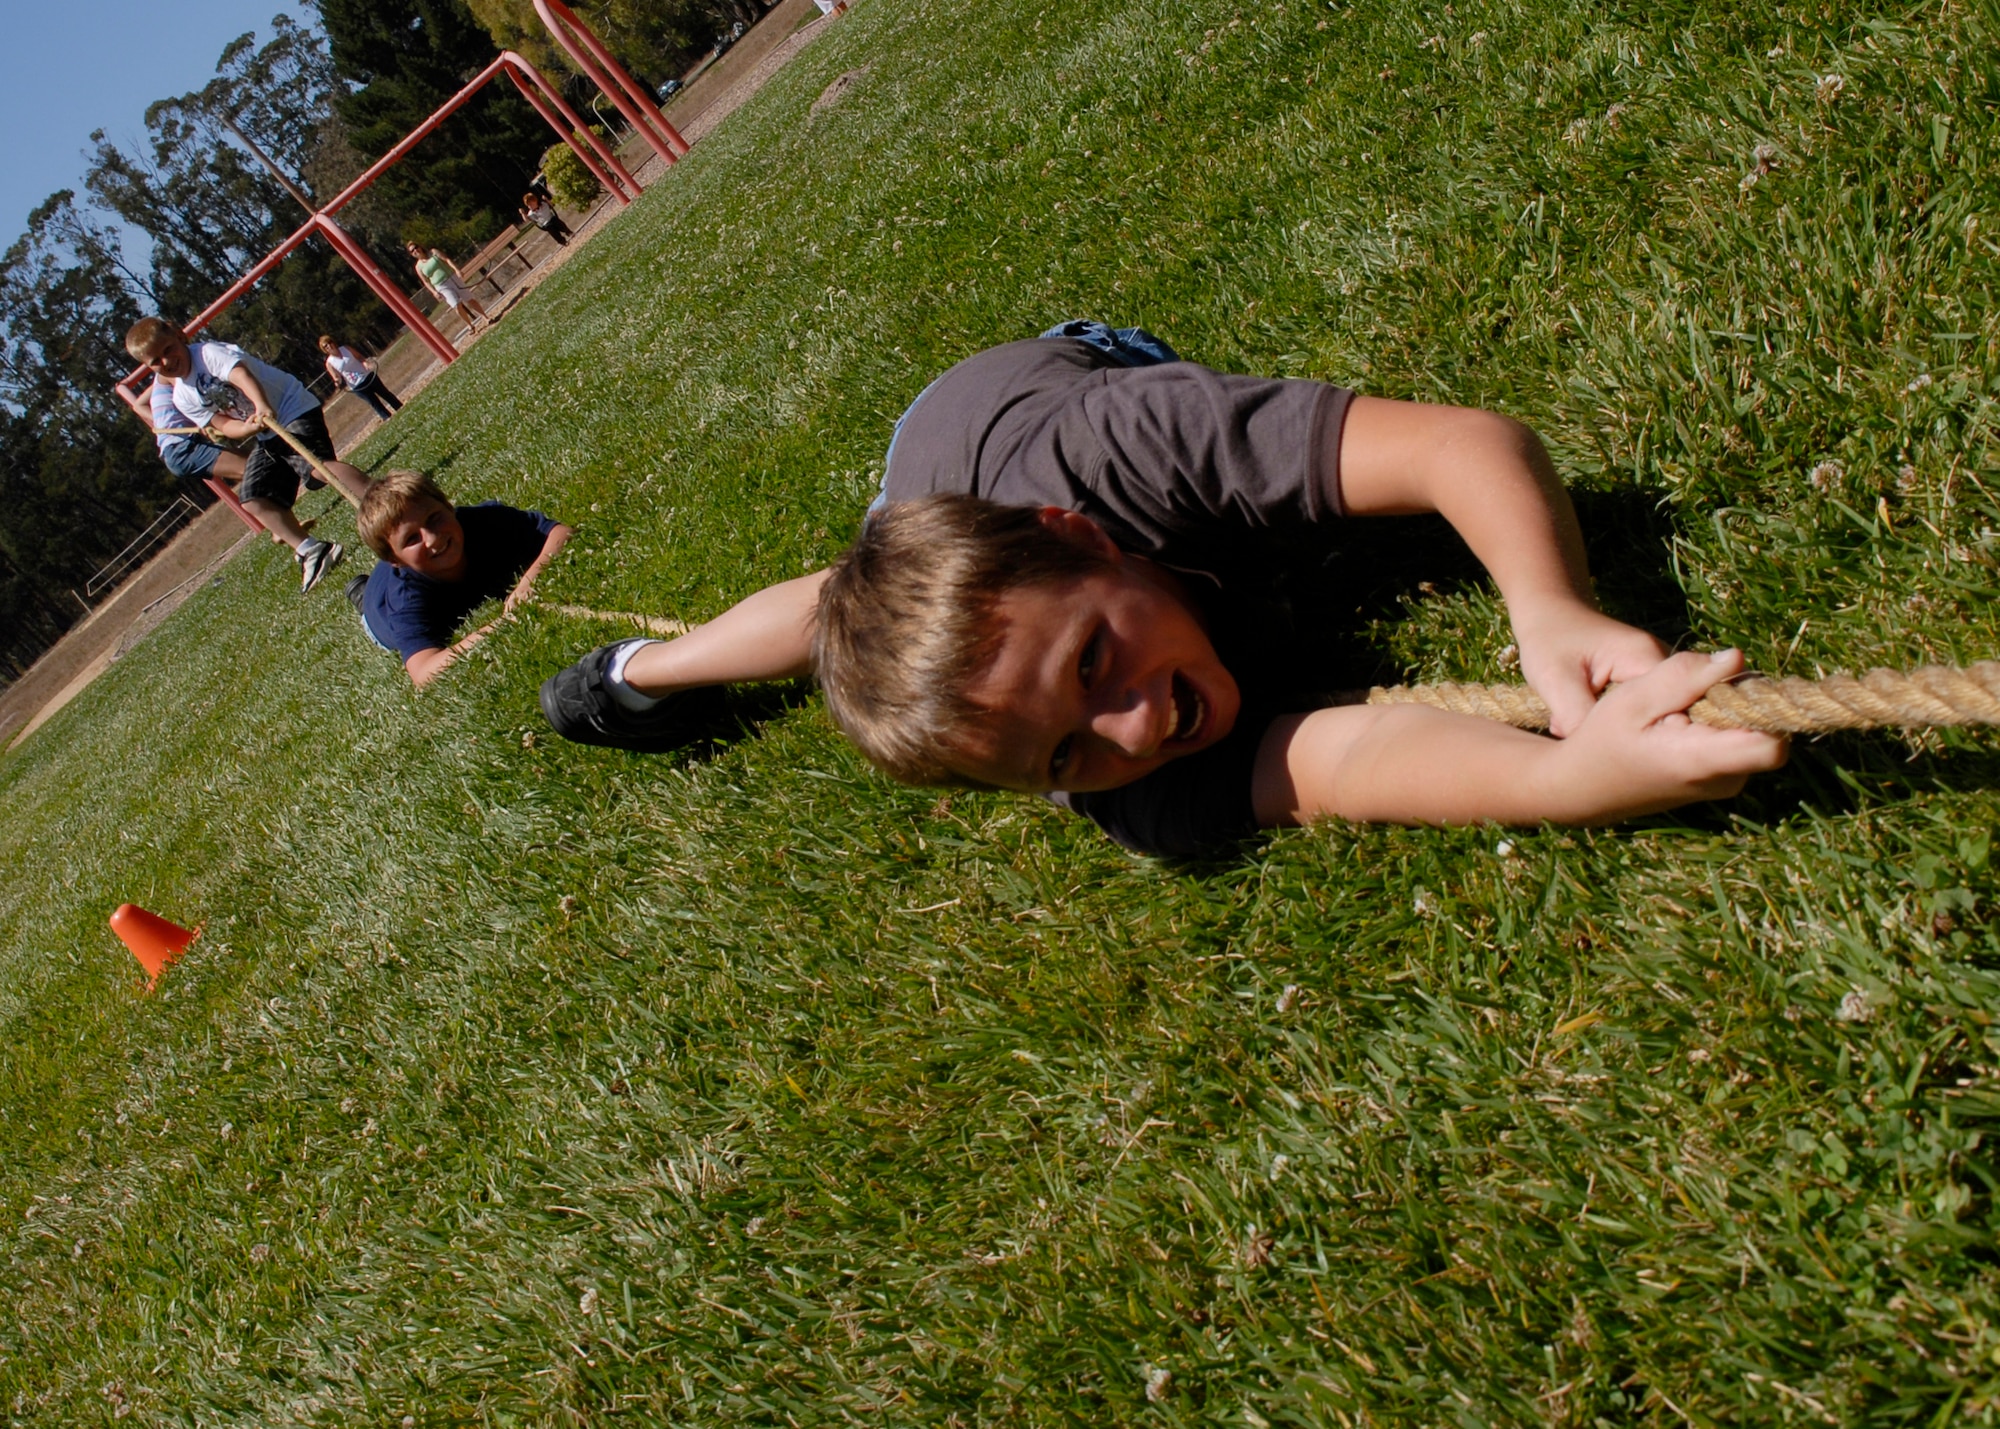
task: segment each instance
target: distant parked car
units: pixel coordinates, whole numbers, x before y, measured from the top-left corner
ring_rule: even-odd
[[[667,79],[658,89],[658,99],[663,102],[684,88],[684,82],[678,78]]]

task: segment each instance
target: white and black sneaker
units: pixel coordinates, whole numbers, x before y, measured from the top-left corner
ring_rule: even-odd
[[[540,692],[540,708],[551,727],[564,738],[579,743],[646,753],[666,752],[693,744],[718,732],[728,709],[722,685],[691,688],[661,697],[642,713],[621,706],[609,688],[606,672],[625,642],[603,646],[545,680]]]
[[[296,554],[301,568],[302,592],[310,592],[329,569],[340,561],[344,552],[340,543],[309,537],[298,546]]]

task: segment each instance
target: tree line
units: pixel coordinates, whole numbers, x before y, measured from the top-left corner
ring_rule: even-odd
[[[214,79],[198,91],[158,100],[145,112],[146,142],[130,154],[97,132],[79,188],[55,192],[29,215],[26,232],[0,256],[0,685],[15,678],[85,613],[72,595],[179,494],[148,433],[110,390],[132,366],[121,345],[125,329],[148,312],[186,322],[303,222],[297,201],[242,145],[232,125],[321,201],[332,196],[488,64],[502,47],[520,50],[564,87],[581,112],[594,93],[549,40],[528,0],[305,0],[317,23],[276,15],[263,42],[248,33],[222,48]],[[409,240],[465,258],[514,221],[516,202],[554,135],[507,84],[491,84],[339,217],[382,268],[418,291],[400,247]],[[304,377],[319,371],[316,336],[327,331],[358,346],[380,346],[398,331],[395,318],[323,241],[313,237],[207,330]],[[572,7],[636,77],[653,86],[683,71],[729,24],[762,16],[762,0],[578,0]],[[129,232],[145,235],[151,253],[140,259],[125,244]]]

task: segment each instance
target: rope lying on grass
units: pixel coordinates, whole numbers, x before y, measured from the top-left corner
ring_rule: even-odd
[[[542,607],[572,618],[623,622],[632,624],[654,636],[674,636],[686,633],[690,627],[680,622],[660,617],[651,617],[629,612],[613,611],[602,611],[574,604],[550,604]]]
[[[1818,733],[1853,729],[2000,725],[2000,662],[1987,661],[1966,667],[1926,666],[1907,672],[1876,668],[1859,677],[1835,674],[1822,679],[1741,677],[1736,683],[1717,685],[1687,711],[1692,721],[1717,728],[1744,728],[1769,733]],[[1484,717],[1533,731],[1548,727],[1548,710],[1539,696],[1526,686],[1443,683],[1370,689],[1366,704],[1418,704]]]

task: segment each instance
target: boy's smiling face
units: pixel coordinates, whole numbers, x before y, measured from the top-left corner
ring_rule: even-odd
[[[1240,709],[1240,691],[1170,572],[1112,549],[1106,569],[1063,584],[1015,589],[1001,595],[994,606],[1001,629],[998,654],[963,693],[987,712],[951,764],[960,775],[994,786],[1031,792],[1104,790],[1128,784],[1170,761],[1211,746],[1231,731]]]
[[[183,337],[173,336],[152,356],[143,360],[145,366],[157,376],[170,380],[186,378],[192,372],[191,350]]]
[[[389,527],[386,537],[392,563],[437,581],[449,583],[463,578],[466,563],[463,530],[453,507],[428,500],[415,503]]]

